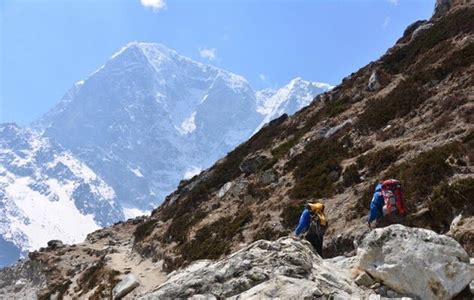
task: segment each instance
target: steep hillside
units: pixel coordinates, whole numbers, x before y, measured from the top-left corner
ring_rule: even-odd
[[[152,286],[162,283],[156,277],[200,259],[217,259],[260,239],[274,240],[289,233],[295,226],[303,205],[308,200],[319,200],[325,203],[330,226],[325,237],[325,257],[354,253],[354,245],[368,232],[366,217],[374,183],[383,178],[399,178],[404,185],[409,209],[408,225],[427,228],[453,236],[466,250],[470,256],[474,255],[474,220],[472,202],[474,191],[474,7],[466,1],[438,1],[436,14],[431,20],[417,22],[409,26],[402,37],[384,56],[345,78],[339,86],[315,98],[312,104],[290,117],[284,115],[271,122],[209,169],[181,183],[176,191],[148,217],[131,220],[91,234],[84,243],[73,247],[48,248],[30,254],[30,260],[0,272],[0,290],[13,290],[12,283],[37,268],[43,271],[27,282],[19,284],[18,293],[36,292],[45,297],[52,295],[93,295],[97,297],[110,297],[120,274],[135,273],[143,279],[152,278],[157,280],[143,284],[136,293],[153,290]]]
[[[247,243],[260,238],[275,238],[286,234],[294,228],[303,204],[308,200],[322,199],[326,206],[330,223],[325,250],[327,256],[339,255],[353,250],[353,242],[367,232],[366,217],[375,181],[385,178],[399,178],[404,185],[410,212],[408,224],[447,232],[454,217],[461,214],[461,221],[449,232],[465,246],[469,253],[474,253],[473,208],[470,202],[474,198],[473,153],[474,72],[474,10],[471,6],[457,6],[441,17],[416,23],[408,27],[402,38],[383,57],[345,78],[342,83],[331,91],[316,97],[315,102],[292,117],[282,117],[272,122],[206,172],[185,182],[157,209],[146,223],[138,228],[135,241],[137,250],[144,255],[166,260],[165,266],[171,270],[185,263],[202,258],[217,258],[238,248],[241,243]]]

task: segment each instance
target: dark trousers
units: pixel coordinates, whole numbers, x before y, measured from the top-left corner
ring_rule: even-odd
[[[323,243],[323,239],[324,235],[322,234],[308,234],[307,233],[306,238],[311,244],[315,249],[320,256],[323,257],[323,251],[322,253]]]

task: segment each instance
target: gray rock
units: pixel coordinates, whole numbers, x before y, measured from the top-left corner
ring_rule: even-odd
[[[338,256],[333,258],[325,259],[325,261],[333,264],[337,267],[343,269],[349,270],[354,268],[358,263],[358,257],[356,256],[348,257],[342,256]]]
[[[248,181],[243,179],[239,179],[241,180],[238,180],[232,184],[227,193],[237,197],[238,196],[242,194],[247,189],[248,185]]]
[[[268,185],[268,184],[276,182],[278,179],[276,172],[272,169],[268,169],[260,176],[260,180],[263,185]]]
[[[377,70],[373,71],[369,79],[368,86],[369,91],[375,91],[381,88],[380,77],[377,71],[375,71]]]
[[[413,40],[422,32],[431,28],[434,25],[431,23],[426,23],[421,25],[413,31],[411,38],[411,40]]]
[[[350,125],[352,124],[352,120],[349,119],[338,125],[333,127],[327,128],[327,129],[324,134],[325,139],[330,137],[336,133],[341,129],[345,127],[346,125]]]
[[[233,182],[227,182],[227,183],[223,185],[220,189],[217,194],[217,197],[221,198],[225,196],[226,194],[230,189],[233,185]]]
[[[115,299],[120,299],[128,294],[141,284],[134,274],[129,274],[124,278],[113,288],[113,292],[112,292],[114,300]]]
[[[246,159],[240,164],[239,169],[247,175],[255,173],[268,162],[269,162],[270,158],[268,156],[259,154],[261,155],[256,155]]]
[[[469,287],[471,294],[473,294],[474,296],[474,280],[470,282]]]
[[[62,241],[58,240],[51,240],[47,242],[47,246],[50,248],[54,249],[64,247],[64,245]]]
[[[206,262],[204,267],[197,268],[195,264],[169,275],[168,280],[152,293],[144,295],[142,299],[181,298],[187,298],[197,294],[202,295],[211,294],[218,298],[223,297],[231,297],[235,299],[253,299],[281,297],[287,298],[322,297],[329,296],[350,297],[363,295],[364,291],[359,288],[352,282],[349,272],[341,270],[330,262],[326,262],[315,253],[309,243],[305,241],[288,237],[273,241],[260,240],[223,259],[216,262]]]
[[[377,280],[382,282],[391,289],[399,293],[418,297],[422,299],[450,299],[466,288],[474,278],[474,266],[469,264],[469,257],[465,250],[453,239],[443,235],[439,235],[432,231],[418,228],[411,228],[400,225],[393,225],[388,227],[374,230],[364,238],[358,250],[359,268],[366,271]]]
[[[365,272],[360,273],[355,279],[355,283],[360,286],[370,287],[371,286],[374,284],[374,281],[372,277],[368,274]]]

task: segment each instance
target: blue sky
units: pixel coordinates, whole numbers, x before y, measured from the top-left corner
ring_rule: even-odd
[[[176,50],[181,54],[202,62],[209,63],[245,76],[255,89],[280,86],[297,76],[310,80],[337,84],[347,75],[381,56],[401,35],[406,26],[417,20],[430,18],[435,0],[196,0],[0,0],[0,122],[16,122],[20,124],[27,124],[39,117],[57,103],[69,88],[102,65],[114,53],[131,41],[158,42]]]

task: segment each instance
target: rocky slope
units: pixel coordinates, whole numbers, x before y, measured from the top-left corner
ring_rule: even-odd
[[[111,225],[118,219],[123,219],[122,210],[116,202],[114,190],[109,186],[86,165],[74,158],[70,152],[66,151],[58,145],[27,129],[23,129],[13,124],[0,124],[0,131],[0,245],[0,265],[6,265],[13,262],[28,251],[39,249],[52,239],[59,239],[68,243],[77,243],[82,241],[88,233],[101,227]]]
[[[283,116],[272,122],[205,172],[181,184],[151,216],[137,233],[136,248],[143,256],[166,260],[165,266],[172,269],[197,259],[217,257],[239,248],[240,243],[248,243],[260,238],[274,239],[293,229],[305,201],[319,199],[325,203],[330,222],[325,249],[326,256],[334,256],[353,251],[353,240],[367,233],[366,217],[375,182],[384,178],[399,178],[403,183],[410,213],[408,220],[409,225],[428,228],[454,236],[473,255],[474,251],[473,208],[470,202],[474,197],[473,115],[474,109],[473,51],[474,47],[474,8],[471,4],[454,6],[448,13],[409,26],[400,40],[382,57],[344,79],[341,85],[328,92],[316,97],[314,103],[290,117]],[[460,221],[452,225],[453,219],[460,215]]]
[[[258,104],[255,92],[245,78],[227,71],[191,60],[162,45],[136,42],[129,44],[109,59],[104,66],[74,86],[58,105],[35,124],[46,136],[56,140],[89,165],[115,189],[119,203],[124,207],[126,214],[134,209],[149,211],[157,206],[174,189],[183,177],[191,177],[202,169],[208,167],[250,136],[263,123],[267,122],[283,113],[293,113],[309,103],[314,95],[328,90],[332,86],[304,81],[298,78],[284,88],[287,92],[282,96],[280,90],[270,95],[259,93]],[[275,103],[275,93],[280,93]]]
[[[209,169],[182,183],[150,217],[131,220],[91,234],[85,243],[72,247],[50,247],[30,254],[30,259],[0,274],[0,290],[6,295],[22,295],[35,293],[45,298],[51,295],[109,297],[126,273],[134,274],[142,282],[131,295],[194,295],[212,292],[216,296],[243,296],[280,295],[301,287],[299,294],[317,296],[336,293],[326,287],[345,285],[342,293],[364,296],[368,289],[389,297],[401,295],[431,299],[452,298],[472,279],[472,268],[466,261],[474,255],[474,222],[472,202],[474,198],[474,77],[474,8],[471,2],[450,0],[445,10],[439,10],[444,1],[439,1],[437,12],[431,20],[417,22],[408,27],[403,36],[385,55],[344,79],[341,85],[317,97],[313,103],[291,117],[283,116],[273,121]],[[409,211],[408,225],[426,228],[452,236],[453,239],[420,229],[401,229],[396,226],[367,233],[366,216],[374,184],[379,178],[399,178],[404,185]],[[325,240],[325,257],[336,257],[324,261],[288,240],[276,240],[293,230],[305,201],[317,199],[324,202],[330,225]],[[320,268],[325,275],[328,263],[331,270],[358,268],[364,271],[354,279],[360,286],[355,286],[347,273],[337,278],[328,276],[321,283],[313,271]],[[407,292],[403,277],[387,278],[385,270],[419,276],[421,290]],[[171,288],[176,283],[183,287],[187,275],[195,281],[191,292]],[[406,256],[398,258],[399,265],[394,265],[393,257],[402,244],[410,248]],[[227,258],[228,262],[201,262],[202,269],[191,263],[202,259],[218,259],[239,250]],[[261,266],[265,269],[256,273],[263,276],[269,272],[277,274],[260,283],[251,270]],[[240,279],[224,271],[240,262],[243,268]],[[356,254],[354,244],[361,246],[358,256],[346,259],[334,256]],[[273,249],[288,249],[293,255],[282,257]],[[232,290],[232,283],[248,284],[245,290]],[[167,282],[163,274],[186,266],[190,268],[170,274]],[[30,280],[15,285],[22,275]],[[263,258],[267,256],[275,265],[267,265]],[[213,278],[203,281],[199,278],[207,274]],[[407,282],[415,288],[415,278]],[[386,286],[372,282],[384,280]],[[263,243],[260,239],[277,241]],[[211,275],[221,269],[224,273]]]

